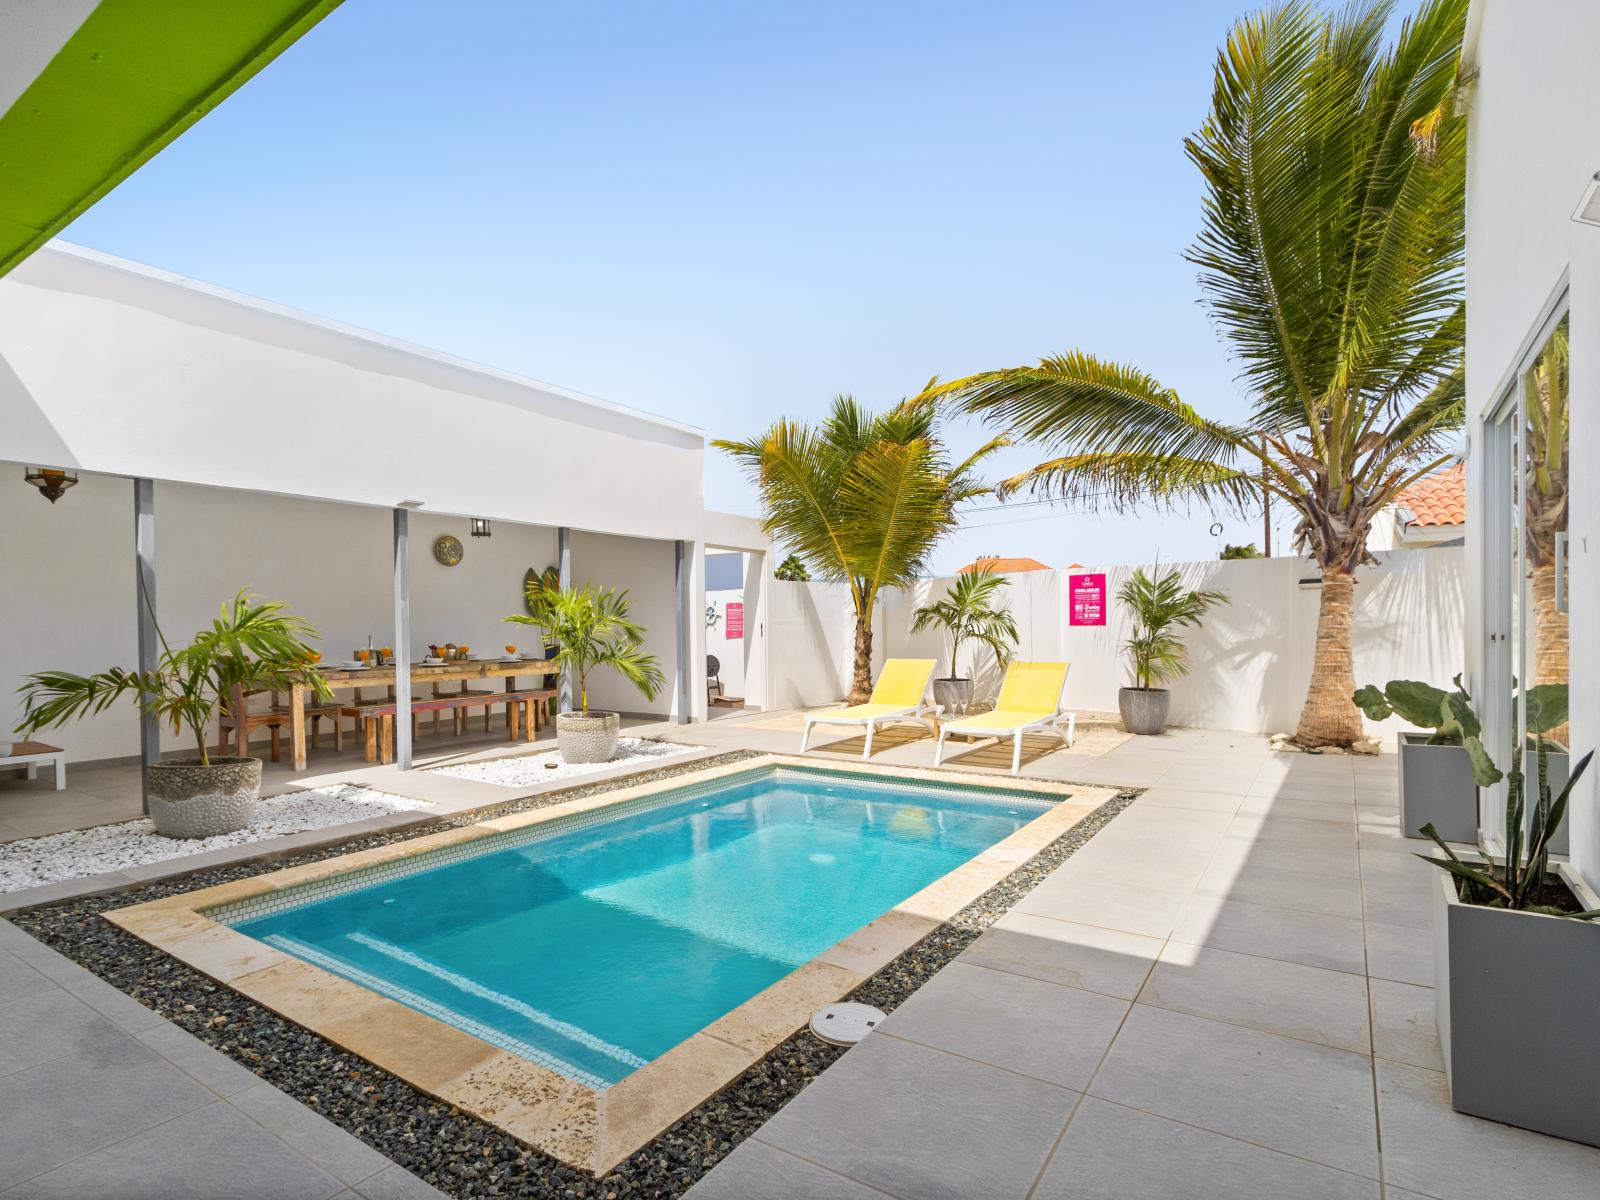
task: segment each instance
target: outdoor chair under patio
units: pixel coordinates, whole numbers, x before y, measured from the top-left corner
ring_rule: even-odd
[[[945,739],[952,736],[979,738],[996,743],[1009,736],[1013,741],[1012,775],[1019,774],[1023,736],[1030,732],[1052,732],[1062,738],[1067,748],[1073,744],[1077,713],[1060,711],[1069,665],[1065,662],[1012,662],[1008,668],[993,711],[942,724],[938,731],[934,766],[940,766]]]
[[[934,716],[937,707],[926,699],[928,686],[935,664],[933,659],[889,659],[885,663],[868,703],[806,715],[800,751],[806,751],[812,727],[817,724],[840,724],[865,728],[865,743],[862,758],[870,757],[875,730],[878,726],[896,722],[918,722],[937,732]]]

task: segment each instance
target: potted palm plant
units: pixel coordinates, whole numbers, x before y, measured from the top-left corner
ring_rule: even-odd
[[[986,569],[961,574],[942,600],[915,610],[911,632],[918,633],[931,625],[941,627],[949,640],[949,676],[933,680],[934,699],[945,714],[964,714],[972,701],[973,677],[958,675],[958,658],[962,643],[970,641],[982,643],[993,652],[998,665],[1004,666],[1020,637],[1010,611],[993,607],[999,588],[1009,586],[1009,580]]]
[[[1119,708],[1124,726],[1130,733],[1152,735],[1163,732],[1170,708],[1170,691],[1160,685],[1189,672],[1188,650],[1177,630],[1195,626],[1213,605],[1227,602],[1228,596],[1220,591],[1186,589],[1176,568],[1154,578],[1141,567],[1135,570],[1118,591],[1118,599],[1131,613],[1135,626],[1125,645],[1135,683],[1118,691]]]
[[[232,832],[246,825],[260,788],[261,762],[257,758],[213,756],[207,751],[207,730],[225,703],[252,692],[287,689],[297,683],[308,684],[320,698],[332,694],[314,664],[318,656],[306,640],[318,632],[301,618],[285,613],[283,604],[259,600],[242,590],[188,646],[173,649],[164,640],[155,670],[143,672],[114,667],[89,677],[58,670],[29,675],[20,689],[26,699],[26,712],[18,731],[28,735],[106,710],[122,696],[130,696],[143,711],[157,715],[177,733],[189,732],[197,755],[166,759],[148,766],[149,811],[157,833],[172,838],[201,838]]]
[[[1535,748],[1534,803],[1528,806],[1521,744],[1513,747],[1509,772],[1502,773],[1473,735],[1464,735],[1479,788],[1507,781],[1504,860],[1459,857],[1430,824],[1421,831],[1436,842],[1443,857],[1418,856],[1442,869],[1434,891],[1435,1007],[1452,1102],[1456,1110],[1592,1145],[1600,1145],[1600,1086],[1593,1066],[1600,1057],[1600,1028],[1586,999],[1600,993],[1600,901],[1568,864],[1550,864],[1550,842],[1562,825],[1573,788],[1588,766],[1593,753],[1583,756],[1558,792],[1552,792],[1544,731],[1567,724],[1567,685],[1553,684],[1529,688],[1521,699]]]
[[[555,647],[554,659],[576,684],[580,710],[558,713],[556,720],[557,745],[562,760],[569,763],[606,762],[615,754],[620,728],[619,712],[589,710],[587,684],[590,672],[599,667],[610,668],[637,687],[647,699],[653,699],[664,685],[664,676],[655,656],[642,652],[644,629],[629,619],[628,592],[586,585],[580,587],[544,588],[529,594],[530,613],[507,616],[506,621],[539,627]]]

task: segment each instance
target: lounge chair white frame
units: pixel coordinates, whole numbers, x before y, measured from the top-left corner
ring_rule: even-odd
[[[838,724],[865,728],[865,743],[862,755],[863,760],[870,757],[876,727],[896,722],[917,723],[924,725],[931,731],[937,734],[940,728],[936,719],[937,705],[927,702],[866,718],[838,715],[844,710],[806,714],[800,751],[805,754],[813,726],[819,724]]]
[[[960,722],[953,722],[938,728],[934,766],[941,766],[943,749],[947,738],[953,734],[958,737],[982,739],[984,743],[998,744],[1008,736],[1013,740],[1011,775],[1020,774],[1020,760],[1023,736],[1030,732],[1055,732],[1069,749],[1074,743],[1076,711],[1062,712],[1058,709],[1055,714],[1035,721],[1013,727],[981,732],[971,732],[950,728]],[[964,750],[981,748],[976,744],[969,744]]]

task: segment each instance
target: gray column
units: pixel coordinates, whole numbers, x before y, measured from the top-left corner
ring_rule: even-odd
[[[409,511],[397,507],[393,512],[394,649],[396,670],[395,689],[396,702],[395,727],[395,763],[399,770],[409,770],[412,764],[411,680],[409,667],[410,635],[408,528]]]
[[[567,527],[558,527],[558,561],[559,585],[563,590],[572,586],[571,554],[571,530]],[[558,711],[563,712],[571,712],[573,707],[573,686],[569,673],[564,672],[559,676]]]
[[[157,668],[160,648],[156,603],[154,486],[153,479],[134,479],[136,574],[136,617],[138,670],[151,673]],[[142,810],[148,814],[148,767],[160,759],[160,720],[154,713],[140,712],[140,745]]]
[[[676,677],[677,697],[675,707],[675,723],[690,724],[690,683],[692,674],[688,660],[691,642],[688,620],[691,604],[689,593],[692,572],[687,542],[679,540],[674,543],[674,570],[676,657],[677,666]]]

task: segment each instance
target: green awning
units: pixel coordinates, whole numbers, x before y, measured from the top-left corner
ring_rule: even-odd
[[[340,4],[339,0],[102,0],[0,119],[0,277],[5,274],[226,98]]]

